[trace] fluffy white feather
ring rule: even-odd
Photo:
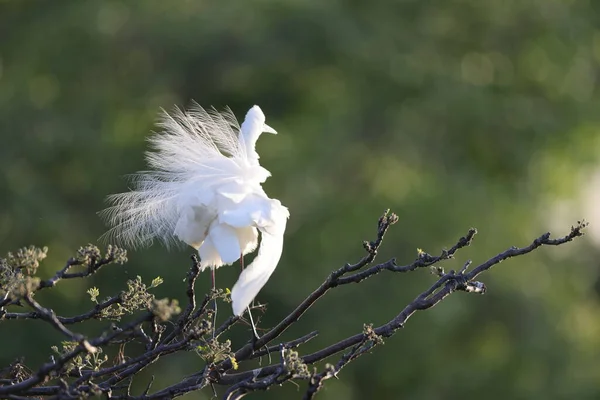
[[[132,191],[108,196],[112,206],[100,213],[112,227],[105,235],[105,239],[118,241],[129,247],[149,245],[156,239],[163,241],[167,246],[179,240],[199,250],[202,268],[216,268],[237,261],[241,255],[254,251],[258,244],[258,231],[262,234],[261,244],[257,257],[242,274],[232,290],[233,309],[236,316],[241,314],[267,281],[278,263],[282,252],[283,237],[289,212],[278,200],[269,199],[261,185],[271,174],[259,164],[255,144],[262,132],[277,133],[265,123],[265,117],[258,105],[250,108],[240,129],[232,112],[228,109],[221,113],[195,105],[193,109],[186,112],[176,109],[173,115],[164,112],[160,124],[162,131],[150,137],[149,142],[154,151],[147,152],[146,158],[151,170],[138,172],[132,176]]]

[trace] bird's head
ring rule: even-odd
[[[258,105],[254,105],[247,113],[244,121],[241,126],[241,135],[247,137],[258,138],[261,133],[265,132],[274,134],[278,133],[272,128],[265,123],[266,119],[264,114]]]
[[[266,118],[259,106],[254,105],[247,113],[245,118],[241,126],[239,141],[243,143],[249,156],[254,159],[259,159],[258,154],[256,154],[255,147],[258,137],[264,132],[275,134],[277,134],[276,131],[265,123]]]

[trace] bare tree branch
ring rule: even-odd
[[[71,317],[61,317],[32,298],[35,291],[54,287],[63,279],[84,278],[97,273],[102,267],[125,258],[121,250],[112,247],[103,258],[94,246],[85,247],[50,279],[33,284],[10,286],[29,288],[18,293],[8,290],[0,302],[0,321],[41,319],[63,334],[72,345],[34,371],[29,371],[19,360],[0,371],[0,397],[21,400],[47,395],[61,400],[103,393],[112,399],[139,400],[173,398],[211,386],[225,387],[224,399],[239,399],[252,391],[265,390],[288,381],[307,381],[304,399],[312,399],[330,377],[336,377],[345,366],[374,349],[397,332],[415,312],[433,307],[454,292],[485,294],[486,285],[474,279],[504,260],[529,253],[544,245],[559,246],[582,236],[586,223],[580,222],[564,237],[553,239],[548,232],[524,247],[512,247],[473,268],[468,260],[459,271],[444,271],[438,264],[454,257],[459,250],[471,244],[477,232],[472,228],[451,247],[434,256],[421,251],[412,263],[397,266],[395,259],[373,265],[386,233],[398,218],[386,211],[378,221],[376,240],[362,243],[367,254],[354,264],[346,264],[333,272],[288,315],[259,339],[251,340],[234,350],[229,340],[223,339],[231,328],[244,320],[232,315],[219,326],[213,326],[209,302],[228,296],[220,291],[208,293],[198,302],[194,284],[200,272],[200,261],[193,255],[185,289],[186,306],[177,317],[172,316],[181,310],[174,301],[156,299],[147,291],[161,282],[157,281],[148,287],[138,280],[129,282],[127,290],[99,302],[88,312]],[[343,285],[362,282],[384,271],[402,273],[414,271],[424,267],[431,267],[438,279],[382,326],[363,325],[363,329],[335,343],[322,343],[318,351],[303,355],[299,353],[305,343],[318,337],[318,331],[297,334],[295,339],[279,342],[278,338],[295,324],[301,316],[330,290]],[[207,362],[200,371],[152,394],[152,381],[144,383],[146,388],[140,396],[131,395],[130,388],[133,380],[147,367],[171,355],[192,351]],[[67,325],[83,324],[92,319],[113,319],[111,327],[92,339],[67,329]],[[279,359],[272,364],[244,371],[249,360],[279,353]],[[117,359],[109,366],[99,357],[102,347],[119,348]],[[125,355],[125,345],[134,342],[143,344],[144,351]],[[31,311],[15,312],[5,309],[17,304],[29,307]],[[332,362],[309,373],[309,366],[332,358]],[[119,320],[124,314],[140,314],[131,322],[122,324]],[[69,272],[75,266],[86,267],[82,272]],[[28,278],[15,274],[27,284]],[[257,306],[255,310],[265,311],[265,306]]]

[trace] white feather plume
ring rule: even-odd
[[[220,113],[214,110],[205,110],[196,104],[190,111],[175,109],[172,116],[164,111],[159,125],[163,130],[148,139],[153,150],[145,154],[151,170],[138,172],[131,177],[133,189],[128,192],[109,196],[108,201],[113,204],[100,214],[112,227],[104,236],[105,240],[116,241],[130,247],[146,246],[158,239],[168,246],[181,241],[199,250],[202,268],[211,267],[215,268],[235,262],[243,255],[255,250],[258,244],[258,231],[262,234],[261,246],[255,260],[241,275],[232,292],[234,313],[238,315],[243,312],[271,275],[281,256],[285,228],[289,212],[278,200],[270,199],[260,186],[271,174],[258,163],[259,157],[255,149],[256,141],[262,132],[277,133],[265,123],[265,117],[258,105],[250,108],[240,129],[231,109]]]
[[[266,283],[274,271],[281,257],[283,248],[283,238],[289,213],[287,208],[281,205],[278,200],[271,200],[271,208],[270,217],[262,221],[264,224],[261,229],[261,245],[259,249],[258,254],[253,261],[247,268],[243,270],[238,280],[235,284],[231,292],[233,311],[235,315],[241,315],[262,288]]]

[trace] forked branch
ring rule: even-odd
[[[185,290],[186,305],[182,312],[174,301],[156,299],[147,291],[162,282],[158,277],[148,288],[140,279],[128,282],[127,290],[99,302],[88,312],[73,317],[63,317],[35,301],[32,294],[41,289],[56,287],[62,279],[84,278],[98,272],[100,268],[113,262],[123,262],[126,254],[112,246],[104,257],[92,245],[84,248],[49,280],[39,281],[4,263],[5,275],[18,280],[1,287],[0,320],[41,319],[61,332],[71,344],[32,373],[19,360],[0,371],[0,397],[18,399],[51,396],[67,399],[103,393],[112,399],[136,400],[171,398],[208,387],[223,387],[225,399],[239,399],[251,391],[265,390],[288,381],[307,381],[304,399],[312,399],[328,379],[335,376],[347,365],[380,345],[402,328],[415,312],[431,308],[455,292],[485,294],[486,285],[475,278],[504,260],[529,253],[544,245],[559,246],[582,236],[586,223],[578,222],[565,237],[553,238],[546,232],[524,248],[512,247],[473,268],[468,260],[459,271],[444,271],[439,264],[454,257],[458,251],[472,243],[477,231],[472,228],[452,246],[435,256],[421,251],[413,262],[399,266],[395,259],[373,264],[387,231],[397,220],[396,215],[387,211],[379,218],[375,240],[362,243],[367,254],[354,264],[347,264],[334,271],[288,315],[256,341],[252,339],[235,350],[226,335],[231,327],[244,321],[232,315],[220,327],[212,326],[212,309],[208,306],[214,298],[227,300],[228,294],[218,291],[205,294],[199,302],[194,285],[200,272],[199,260],[193,255]],[[382,272],[406,273],[428,266],[437,276],[437,280],[383,325],[376,327],[365,324],[361,330],[335,343],[321,343],[321,349],[309,354],[301,354],[305,342],[318,340],[318,332],[296,332],[296,339],[283,341],[278,340],[285,331],[292,329],[301,316],[328,292],[336,287],[373,278]],[[147,367],[173,354],[194,351],[206,362],[200,371],[153,393],[150,382],[141,395],[131,395],[131,382]],[[115,320],[110,329],[93,338],[87,338],[66,327],[84,323],[93,319]],[[103,346],[119,348],[118,359],[110,366],[104,366],[99,354]],[[246,369],[250,360],[268,355],[270,364],[254,369]],[[145,351],[124,355],[126,343],[141,342]],[[120,317],[134,312],[139,316],[130,323],[121,324]],[[26,305],[32,310],[26,312],[9,310],[10,305]],[[330,362],[321,368],[313,368],[314,364],[326,360]],[[84,266],[84,271],[71,272],[72,267]],[[256,306],[255,310],[264,310],[265,306]],[[93,300],[98,294],[91,290]]]

